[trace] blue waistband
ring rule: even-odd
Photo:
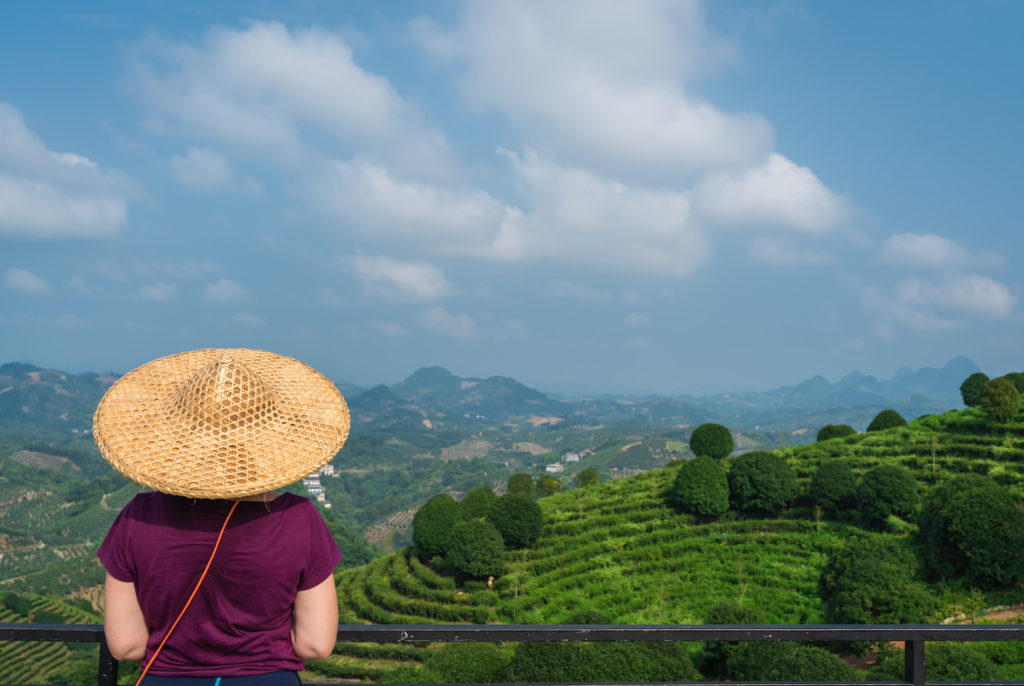
[[[270,673],[247,676],[221,677],[172,677],[152,675],[147,675],[143,681],[143,686],[301,686],[301,682],[296,671],[278,671]]]

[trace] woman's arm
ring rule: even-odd
[[[144,656],[149,633],[138,602],[134,584],[117,580],[108,573],[105,582],[104,613],[104,632],[111,655],[118,660],[141,661]]]
[[[297,593],[293,608],[292,640],[296,655],[303,659],[323,659],[330,655],[337,640],[338,626],[338,601],[333,573],[315,587]]]

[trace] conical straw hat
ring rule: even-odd
[[[243,349],[202,349],[159,358],[141,366],[122,377],[105,393],[94,415],[93,434],[101,454],[117,470],[130,479],[161,492],[195,498],[230,499],[262,493],[293,482],[318,470],[332,459],[345,442],[350,428],[350,415],[344,399],[333,383],[314,369],[294,359],[264,351]]]

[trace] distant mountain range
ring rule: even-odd
[[[398,384],[367,389],[340,383],[354,417],[354,431],[386,430],[390,427],[429,429],[440,423],[451,429],[464,423],[497,426],[508,424],[565,426],[625,423],[682,426],[717,420],[733,428],[796,432],[802,428],[815,429],[826,423],[848,423],[861,430],[880,409],[894,408],[907,418],[962,407],[958,385],[979,367],[967,357],[957,357],[942,367],[903,368],[886,381],[854,371],[833,384],[817,375],[800,383],[762,392],[727,393],[699,396],[625,398],[615,397],[560,399],[545,394],[508,377],[462,378],[441,367],[423,367]],[[74,375],[21,363],[0,365],[0,422],[9,430],[12,425],[36,425],[85,431],[91,427],[91,416],[102,394],[117,377],[110,375],[84,374]]]

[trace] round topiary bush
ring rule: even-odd
[[[510,478],[506,490],[507,494],[514,494],[521,495],[526,497],[533,498],[535,494],[535,486],[534,481],[529,474],[521,473],[515,473]]]
[[[853,435],[857,433],[853,427],[844,424],[838,425],[826,424],[818,432],[816,439],[819,442],[836,438],[842,438]]]
[[[686,462],[680,469],[669,491],[669,502],[686,512],[708,518],[716,518],[727,512],[729,505],[729,486],[726,470],[715,460],[707,456],[701,456]]]
[[[422,559],[427,560],[437,555],[443,555],[446,551],[452,530],[461,517],[459,505],[447,494],[438,494],[429,499],[415,514],[412,522],[413,534],[413,540],[418,556]]]
[[[735,445],[731,432],[725,426],[714,423],[705,423],[694,429],[690,437],[689,448],[697,456],[707,456],[717,460],[728,456],[734,449]]]
[[[896,465],[879,465],[867,471],[863,476],[857,488],[856,495],[859,513],[870,523],[879,524],[892,514],[902,518],[913,513],[918,502],[917,484],[911,472],[904,467]]]
[[[960,389],[962,399],[965,406],[969,407],[973,407],[977,405],[980,399],[981,392],[990,379],[987,375],[981,372],[975,372],[966,378],[961,384]]]
[[[856,503],[856,495],[857,481],[856,476],[848,462],[841,460],[834,460],[820,465],[809,485],[809,494],[812,500],[825,511],[832,512],[852,508]]]
[[[465,515],[470,518],[485,517],[495,502],[497,501],[498,497],[491,488],[485,486],[481,486],[470,489],[459,502],[459,504]]]
[[[543,525],[543,516],[540,506],[529,496],[507,493],[498,499],[486,517],[499,532],[504,542],[505,547],[509,549],[517,549],[527,547],[533,544],[539,536]]]
[[[979,397],[978,406],[994,421],[1001,423],[1006,423],[1016,418],[1021,408],[1021,395],[1012,381],[1001,377],[989,381],[983,388]]]
[[[897,412],[891,409],[886,409],[877,414],[867,427],[867,431],[878,431],[907,425],[907,423],[904,418]]]
[[[765,451],[754,451],[732,458],[727,477],[732,502],[737,509],[771,514],[776,514],[793,500],[797,493],[797,485],[796,478],[784,457]]]
[[[457,523],[452,530],[445,558],[460,576],[468,578],[483,578],[489,576],[500,576],[505,571],[504,542],[500,534],[493,524],[483,519],[474,519]]]

